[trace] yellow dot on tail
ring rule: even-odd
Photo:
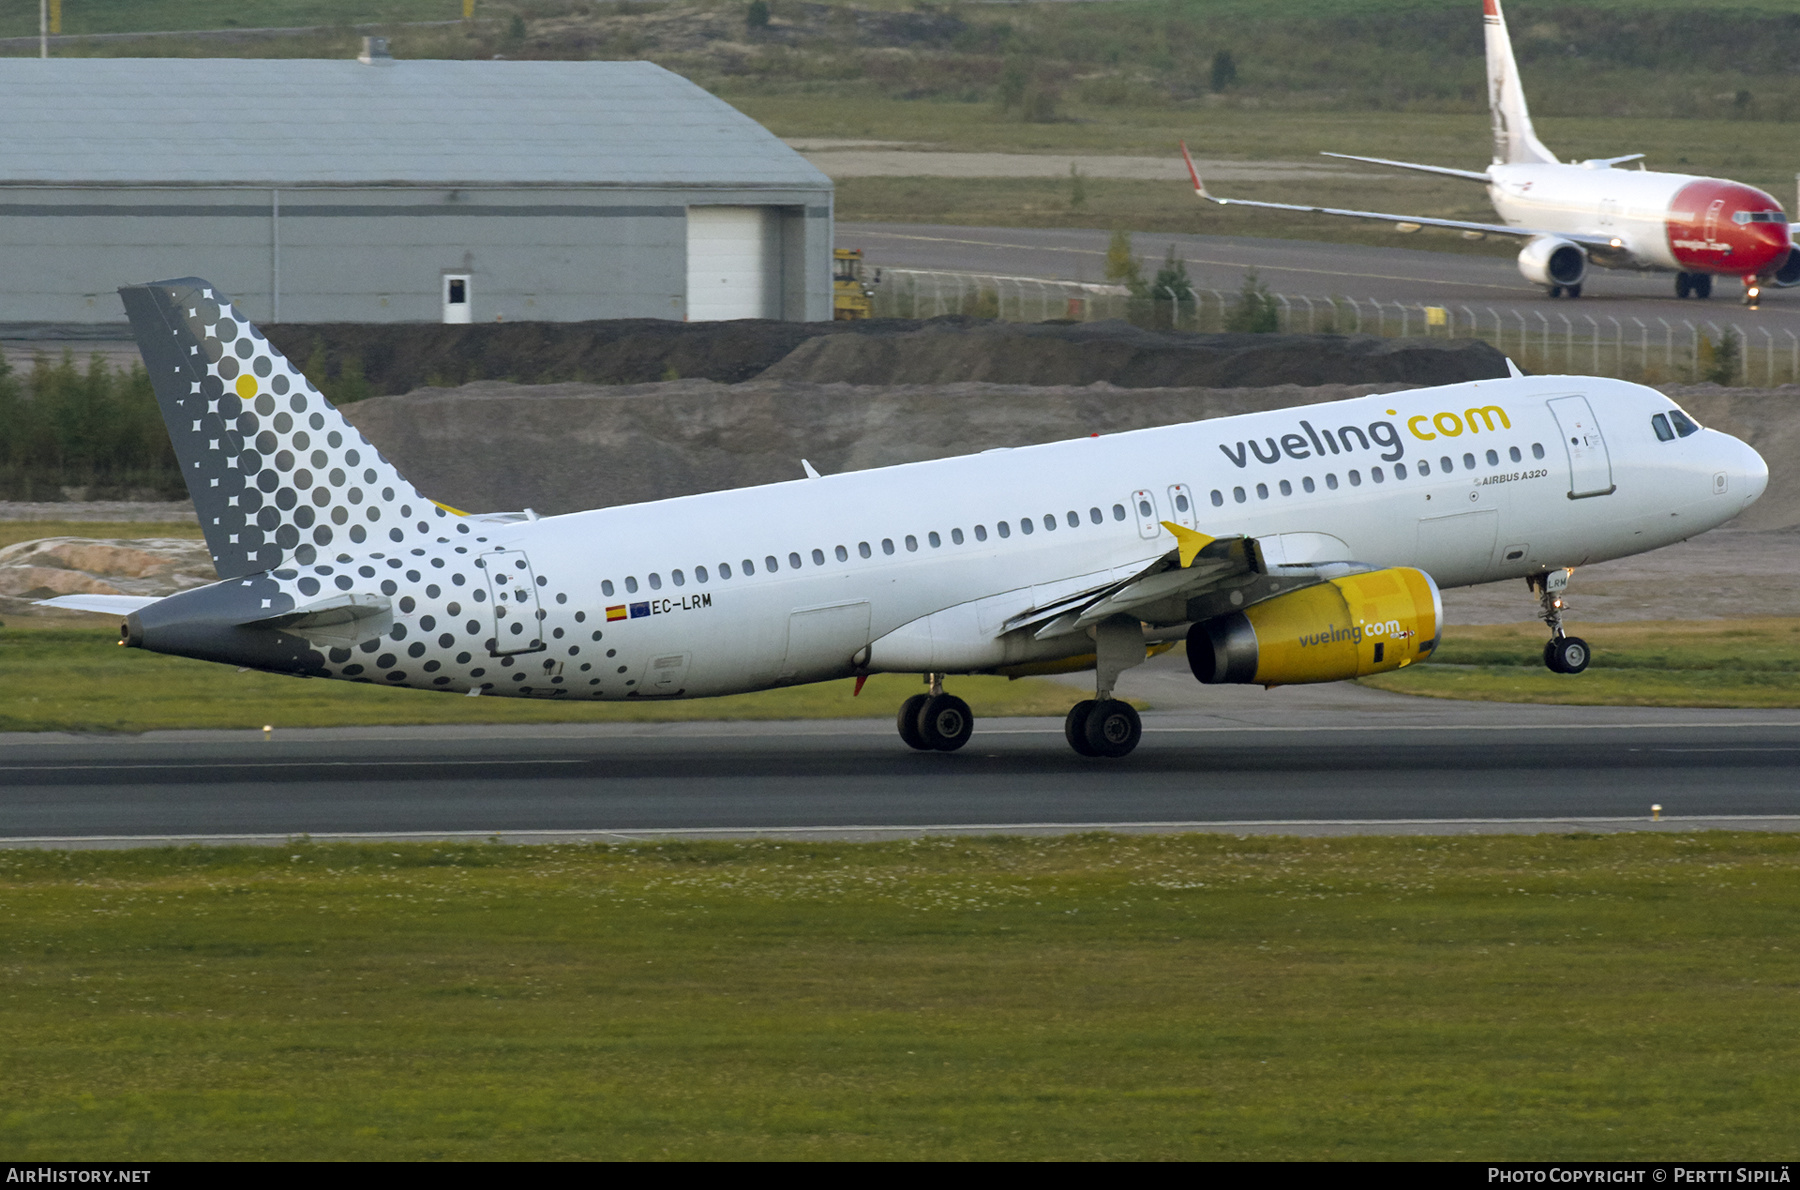
[[[257,386],[254,377],[247,373],[243,373],[237,378],[235,386],[237,392],[241,399],[248,401],[254,398],[257,392]]]

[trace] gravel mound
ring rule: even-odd
[[[199,540],[158,538],[135,540],[113,540],[72,537],[53,537],[21,542],[0,550],[0,610],[12,614],[36,614],[43,610],[32,607],[32,601],[67,594],[121,594],[162,596],[217,580],[217,576],[205,544]]]
[[[689,381],[623,386],[572,384],[525,386],[493,381],[363,401],[344,412],[425,493],[454,507],[476,512],[529,508],[552,514],[800,478],[802,457],[827,474],[1103,433],[1108,433],[1402,389],[1405,384],[1308,387],[1127,389],[1101,383],[1082,387],[979,384],[860,386],[760,379],[736,385]]]
[[[268,338],[289,358],[337,381],[358,370],[374,396],[499,378],[526,385],[555,383],[634,384],[684,378],[736,383],[760,376],[825,384],[942,384],[977,381],[1041,385],[1083,385],[1103,381],[1127,388],[1182,386],[1253,387],[1278,384],[1399,383],[1422,386],[1506,375],[1504,357],[1481,341],[1386,340],[1369,336],[1299,335],[1216,335],[1146,331],[1125,322],[1014,324],[950,316],[933,319],[806,323],[760,320],[690,323],[651,319],[454,326],[431,324],[312,324],[267,327]]]

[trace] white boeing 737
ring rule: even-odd
[[[1551,629],[1545,662],[1568,673],[1587,666],[1587,646],[1562,632],[1562,590],[1571,567],[1667,546],[1730,520],[1765,489],[1766,464],[1745,442],[1701,427],[1655,390],[1609,379],[1515,376],[548,517],[462,514],[425,498],[210,284],[190,278],[121,289],[220,581],[161,599],[85,595],[44,601],[54,607],[123,614],[122,644],[253,669],[458,694],[581,700],[693,698],[883,672],[923,673],[929,686],[900,712],[899,733],[912,748],[954,751],[972,732],[968,705],[943,689],[946,674],[1096,671],[1096,695],[1069,711],[1067,740],[1082,755],[1123,756],[1139,741],[1138,716],[1113,693],[1122,672],[1181,642],[1200,682],[1274,685],[1347,679],[1427,660],[1443,631],[1439,586],[1526,578]]]
[[[1333,153],[1324,155],[1484,183],[1501,224],[1222,198],[1209,194],[1183,144],[1182,149],[1197,195],[1214,203],[1383,220],[1410,232],[1426,226],[1460,230],[1477,239],[1484,235],[1524,237],[1517,267],[1527,279],[1546,288],[1550,296],[1580,297],[1590,262],[1603,268],[1674,272],[1677,297],[1708,298],[1715,275],[1741,278],[1747,305],[1756,305],[1763,285],[1800,285],[1800,250],[1794,249],[1792,229],[1779,203],[1762,190],[1725,179],[1613,167],[1644,157],[1643,153],[1563,164],[1535,136],[1499,0],[1483,0],[1493,146],[1492,163],[1482,172]]]

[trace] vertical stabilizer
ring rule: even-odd
[[[449,529],[450,514],[421,495],[225,297],[203,279],[187,278],[122,288],[120,292],[218,573],[223,580],[267,571],[283,563],[309,565],[370,541],[377,550],[422,543]]]
[[[1557,159],[1535,136],[1499,0],[1483,0],[1488,85],[1493,134],[1493,161],[1497,164],[1557,163]]]

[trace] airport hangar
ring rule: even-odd
[[[681,77],[648,62],[395,61],[375,38],[359,60],[119,59],[0,59],[0,324],[97,331],[123,325],[117,286],[195,274],[220,284],[254,320],[272,322],[566,321],[615,318],[830,320],[833,183],[755,121]]]

